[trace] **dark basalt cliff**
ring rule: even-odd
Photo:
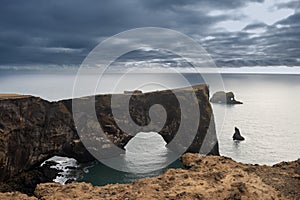
[[[40,98],[29,96],[21,96],[5,97],[1,96],[0,101],[0,180],[3,180],[7,178],[39,165],[45,160],[55,155],[65,155],[64,152],[65,147],[71,144],[78,139],[72,118],[71,112],[66,107],[63,102],[55,102],[51,103]]]
[[[38,97],[17,95],[0,95],[0,180],[5,180],[39,165],[47,159],[55,155],[72,157],[76,159],[80,162],[90,161],[94,159],[89,153],[80,141],[73,119],[72,108],[72,99],[55,102],[49,102]],[[185,94],[191,91],[187,88],[177,89],[179,96],[175,96],[172,91],[168,90],[145,93],[123,94],[116,95],[116,98],[121,100],[130,96],[129,107],[129,112],[132,119],[136,124],[142,127],[139,131],[144,131],[143,126],[150,123],[149,109],[156,104],[163,106],[166,112],[166,119],[159,133],[167,143],[170,143],[176,134],[179,127],[181,118],[189,118],[188,114],[181,115],[180,107],[178,99],[185,100]],[[126,123],[127,118],[122,118],[114,119],[111,106],[111,95],[99,95],[75,99],[83,107],[91,98],[95,99],[95,107],[97,119],[93,121],[91,117],[81,113],[80,118],[86,132],[92,132],[95,124],[100,124],[107,138],[97,138],[97,134],[91,134],[92,140],[105,140],[109,141],[105,147],[109,149],[113,145],[123,148],[133,136],[125,132],[117,125],[120,122]],[[214,122],[212,108],[209,102],[209,94],[207,85],[193,86],[197,99],[200,112],[200,119],[198,125],[197,133],[193,140],[192,144],[188,147],[187,152],[199,152],[202,145],[212,145],[210,152],[205,153],[216,155],[219,154]],[[161,114],[154,112],[154,116]],[[189,129],[186,129],[187,133],[188,136]],[[191,109],[189,113],[194,112]]]

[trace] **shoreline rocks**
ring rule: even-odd
[[[233,92],[227,92],[227,93],[223,91],[219,91],[215,93],[214,93],[210,100],[210,102],[214,103],[225,104],[244,104],[241,102],[236,100],[234,95]]]
[[[140,179],[130,184],[116,184],[99,187],[86,183],[74,183],[63,186],[59,184],[39,184],[35,191],[35,195],[39,198],[50,198],[60,197],[85,199],[89,198],[96,199],[102,198],[119,199],[178,199],[275,199],[300,199],[300,190],[299,186],[300,182],[299,176],[293,170],[300,165],[300,159],[293,162],[286,162],[271,166],[259,166],[239,163],[229,158],[220,156],[202,156],[198,154],[192,154],[188,153],[182,156],[183,165],[191,167],[188,169],[167,169],[165,173],[157,177]]]
[[[25,194],[32,195],[34,194],[34,191],[37,184],[43,183],[50,182],[58,176],[61,171],[56,169],[52,168],[56,163],[51,162],[47,161],[43,166],[32,169],[31,170],[22,172],[9,179],[5,180],[5,182],[0,182],[0,192],[13,192],[17,191]]]
[[[73,183],[62,185],[58,183],[47,183],[39,184],[36,188],[33,196],[29,197],[19,193],[0,193],[0,197],[4,200],[9,199],[13,196],[18,197],[22,196],[23,199],[102,199],[196,199],[255,199],[259,200],[272,199],[300,199],[300,175],[294,171],[300,166],[300,159],[292,162],[283,162],[272,166],[244,164],[235,161],[229,158],[221,156],[202,156],[198,154],[187,153],[182,156],[182,162],[189,169],[167,169],[164,174],[151,178],[144,178],[129,184],[111,184],[104,186],[93,186],[88,183]]]

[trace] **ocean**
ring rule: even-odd
[[[221,155],[226,156],[243,163],[262,164],[271,165],[283,161],[291,161],[300,158],[300,125],[299,121],[300,111],[300,75],[276,74],[222,74],[222,80],[225,88],[212,88],[210,95],[219,90],[232,91],[235,95],[236,99],[244,103],[240,105],[232,105],[212,104],[214,112]],[[165,168],[155,171],[151,171],[152,168],[157,168],[168,159],[169,150],[165,147],[165,143],[157,133],[140,133],[126,145],[127,152],[124,156],[124,161],[134,170],[139,173],[128,173],[117,171],[97,162],[80,165],[73,159],[56,157],[52,158],[60,163],[56,166],[66,170],[56,181],[63,182],[71,178],[81,181],[89,182],[95,185],[104,185],[110,183],[128,183],[140,178],[155,176],[164,172]],[[43,73],[0,73],[0,93],[11,93],[30,94],[50,100],[58,100],[72,97],[74,74],[52,72],[47,74]],[[184,83],[172,78],[170,74],[157,74],[146,77],[153,82],[163,79],[168,80],[175,87],[182,87]],[[135,78],[127,79],[132,81],[114,91],[119,92],[138,83],[147,80],[142,76],[137,74]],[[236,142],[231,139],[234,132],[234,127],[238,127],[246,141]],[[194,74],[185,74],[186,78],[193,84],[198,84],[204,82]],[[167,167],[184,167],[178,160]],[[115,82],[117,75],[111,75],[106,78],[108,82]],[[159,87],[152,87],[148,85],[143,91],[163,89]],[[102,88],[100,92],[112,91],[112,84],[110,87]],[[69,165],[74,166],[78,169],[65,167]],[[83,88],[82,95],[88,95]]]

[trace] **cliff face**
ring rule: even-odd
[[[70,112],[64,105],[62,102],[52,103],[35,97],[27,96],[21,96],[17,97],[1,98],[0,103],[0,180],[7,178],[38,165],[45,160],[55,155],[64,155],[63,150],[65,146],[72,143],[72,141],[78,138]]]
[[[72,157],[81,162],[92,160],[93,158],[88,152],[80,141],[73,119],[72,110],[72,100],[65,100],[57,102],[49,102],[37,97],[27,96],[5,96],[1,95],[0,101],[0,180],[6,179],[40,164],[45,160],[55,155]],[[167,115],[166,122],[161,126],[163,127],[159,133],[167,143],[170,143],[175,136],[179,128],[181,117],[189,119],[187,114],[182,115],[178,101],[171,90],[146,93],[139,93],[130,95],[129,108],[130,115],[133,121],[142,127],[139,131],[144,131],[143,126],[149,124],[151,120],[149,114],[149,110],[152,105],[159,104],[163,106]],[[113,145],[123,148],[133,136],[122,130],[117,124],[121,123],[127,123],[127,118],[122,116],[118,119],[114,119],[111,107],[111,95],[97,95],[95,98],[95,108],[97,117],[96,121],[92,119],[83,112],[78,120],[85,125],[83,130],[89,133],[93,131],[94,124],[100,124],[107,138],[99,138],[96,133],[87,136],[91,140],[105,140],[109,141],[105,147],[109,149]],[[193,88],[196,95],[200,112],[200,119],[196,135],[192,143],[187,150],[187,152],[199,152],[202,145],[210,146],[208,154],[219,155],[216,136],[213,115],[209,99],[208,87],[204,84]],[[92,97],[78,98],[74,100],[79,102],[83,109]],[[188,89],[184,88],[176,90],[180,94],[179,99],[184,101]],[[128,98],[128,94],[118,94],[116,98],[121,102],[126,98]],[[154,113],[155,117],[161,113]],[[192,113],[193,109],[188,112]],[[188,135],[188,127],[186,130]]]

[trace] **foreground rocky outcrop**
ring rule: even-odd
[[[35,198],[48,200],[55,199],[192,199],[227,199],[251,199],[255,200],[280,199],[300,199],[300,159],[293,162],[284,162],[271,166],[262,166],[238,163],[229,158],[217,156],[209,156],[203,157],[198,154],[185,154],[182,158],[183,163],[188,169],[169,169],[163,174],[157,177],[140,179],[130,184],[115,184],[98,187],[87,183],[74,183],[63,185],[56,183],[46,183],[38,185],[35,190],[34,197],[25,196],[19,193],[0,193],[0,198],[5,200],[10,198],[21,199],[35,199]]]
[[[128,123],[128,118],[121,116],[116,119],[113,117],[111,101],[113,95],[100,95],[54,102],[49,102],[38,97],[17,95],[0,95],[0,181],[10,182],[8,180],[14,180],[22,173],[27,172],[35,168],[47,159],[53,156],[65,156],[74,158],[80,162],[87,162],[95,159],[89,153],[81,142],[82,138],[92,141],[102,141],[103,146],[100,146],[97,150],[101,153],[102,150],[109,149],[116,145],[121,149],[124,147],[133,136],[121,129],[117,124],[122,123]],[[200,119],[197,125],[196,134],[186,152],[199,152],[202,145],[211,146],[209,154],[217,155],[219,154],[212,109],[209,100],[209,93],[207,85],[199,85],[192,88],[193,89],[184,88],[176,90],[177,96],[170,90],[151,92],[147,93],[119,94],[113,97],[120,102],[129,98],[129,109],[131,117],[135,123],[141,126],[140,132],[144,130],[143,127],[151,122],[149,110],[153,105],[158,104],[162,105],[167,113],[166,121],[159,133],[168,144],[172,141],[180,127],[180,120],[189,118],[194,111],[192,108],[182,116],[179,101],[187,101],[187,94],[194,92],[196,95],[198,105],[200,112]],[[89,135],[79,138],[73,118],[72,105],[73,101],[81,106],[82,110],[77,120],[84,125],[81,128],[87,133],[94,133]],[[95,102],[94,107],[96,111],[96,120],[84,112],[86,107],[91,101]],[[105,138],[98,135],[94,128],[100,125],[105,134]],[[184,137],[188,137],[189,133],[193,131],[186,126]],[[154,113],[154,117],[160,118],[161,113]],[[181,137],[176,139],[181,142]]]
[[[229,104],[244,104],[241,102],[236,100],[234,95],[233,92],[227,92],[227,93],[223,91],[219,91],[215,93],[214,93],[210,100],[212,103]]]

